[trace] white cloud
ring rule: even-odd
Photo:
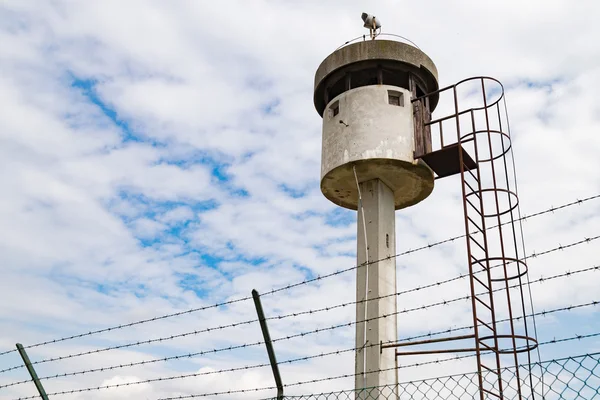
[[[159,217],[159,220],[167,224],[175,224],[179,222],[183,222],[192,220],[194,218],[194,214],[191,208],[186,206],[183,206],[171,209],[166,212]]]
[[[363,10],[358,2],[230,2],[216,5],[130,1],[35,3],[9,0],[0,7],[0,179],[0,262],[3,272],[0,282],[0,351],[13,348],[15,342],[34,343],[249,295],[253,287],[261,292],[352,266],[356,231],[353,212],[340,212],[319,193],[320,120],[312,105],[312,76],[321,60],[344,41],[363,33],[358,16]],[[497,77],[505,83],[517,164],[522,212],[528,214],[600,192],[598,94],[600,52],[589,40],[600,35],[598,26],[587,21],[599,8],[594,2],[506,2],[491,4],[468,1],[451,4],[439,1],[425,7],[416,3],[381,2],[372,12],[383,16],[384,30],[409,36],[436,61],[443,86],[478,73]],[[248,301],[29,350],[34,360],[256,319],[252,301]],[[230,346],[262,339],[257,323],[39,365],[41,376]],[[48,392],[239,367],[268,361],[263,346],[45,381]],[[397,252],[401,252],[463,233],[458,180],[449,178],[437,182],[433,195],[421,204],[397,214]],[[269,367],[70,395],[74,399],[144,398],[273,386]],[[597,200],[532,219],[523,224],[529,254],[598,235],[600,209]],[[456,276],[466,271],[463,239],[397,258],[399,291]],[[262,298],[268,317],[354,301],[354,271]],[[596,300],[599,274],[590,272],[531,286],[537,311]],[[470,324],[469,302],[461,302],[398,315],[399,335],[403,337]],[[354,347],[353,326],[275,342],[279,360]],[[532,280],[598,264],[596,242],[528,260]],[[540,340],[600,330],[596,307],[539,318]],[[273,338],[354,321],[354,307],[348,306],[327,312],[269,321]],[[354,372],[351,352],[281,367],[286,383]],[[400,310],[467,295],[465,279],[397,297]],[[474,369],[474,362],[465,361],[401,370],[401,380]],[[594,351],[596,342],[543,347],[542,358]],[[290,388],[288,394],[351,388],[352,378]],[[0,389],[9,398],[33,394],[31,384]],[[24,370],[0,374],[0,385],[27,378]],[[0,357],[0,369],[20,363],[15,353]],[[225,396],[229,398],[268,397],[273,391]],[[414,358],[404,364],[432,358]]]

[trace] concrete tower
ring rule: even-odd
[[[415,135],[415,114],[429,116],[439,100],[433,95],[425,105],[419,102],[412,104],[411,99],[438,90],[437,71],[431,59],[417,48],[397,41],[367,39],[338,48],[320,64],[315,76],[314,103],[319,114],[323,117],[322,142],[321,189],[324,196],[337,205],[358,211],[356,311],[356,347],[363,349],[356,351],[356,389],[397,384],[396,358],[393,351],[380,351],[380,343],[397,341],[396,290],[395,235],[395,211],[415,204],[426,198],[433,191],[434,177],[432,170],[414,155],[431,151],[431,140],[428,134]]]

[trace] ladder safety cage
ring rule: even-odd
[[[498,80],[488,77],[473,77],[419,97],[413,92],[413,110],[415,134],[415,158],[425,162],[433,171],[438,179],[454,175],[460,176],[468,261],[473,327],[473,334],[461,336],[402,343],[382,344],[382,348],[430,345],[434,343],[454,341],[471,341],[472,345],[465,348],[406,351],[396,351],[396,356],[461,352],[474,352],[476,356],[480,399],[534,398],[531,388],[531,352],[538,347],[531,320],[526,316],[531,313],[532,305],[526,298],[523,282],[527,273],[522,233],[518,213],[518,200],[507,113],[503,86]],[[434,119],[429,111],[429,99],[433,96],[440,96],[435,115],[442,115]],[[512,368],[517,379],[505,375],[508,368]]]

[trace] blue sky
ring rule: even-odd
[[[321,120],[312,103],[314,72],[323,58],[347,40],[364,33],[359,16],[365,10],[382,16],[385,32],[401,34],[416,42],[436,63],[442,87],[474,75],[491,75],[505,83],[519,182],[519,197],[525,215],[600,193],[598,95],[600,52],[588,39],[600,36],[599,27],[586,21],[599,7],[593,2],[507,2],[488,4],[468,0],[451,6],[441,0],[430,4],[385,1],[368,11],[359,1],[307,2],[266,1],[221,3],[132,1],[34,3],[14,0],[0,5],[0,180],[3,196],[0,206],[0,264],[4,270],[0,286],[0,351],[13,349],[16,342],[30,344],[248,296],[255,287],[260,293],[354,265],[357,214],[331,205],[320,193]],[[29,350],[35,360],[229,324],[255,317],[252,301],[248,301]],[[40,376],[237,345],[261,339],[257,323],[155,343],[39,365]],[[432,196],[415,207],[397,212],[397,251],[401,252],[463,233],[458,181],[450,178],[437,182]],[[47,381],[48,392],[138,380],[180,373],[216,370],[268,361],[261,347]],[[600,199],[528,220],[524,225],[527,253],[538,252],[600,234]],[[266,368],[66,396],[72,399],[156,398],[168,395],[272,385],[270,370]],[[464,243],[460,240],[397,258],[399,291],[454,277],[466,270]],[[349,272],[265,297],[262,303],[268,316],[296,312],[354,301],[354,272]],[[531,286],[536,311],[596,301],[600,274],[591,272]],[[465,325],[470,318],[468,302],[400,315],[399,335],[403,337]],[[530,260],[531,280],[599,264],[596,241]],[[278,359],[301,357],[354,346],[352,326],[276,343]],[[538,319],[540,340],[600,331],[597,308],[589,307]],[[286,383],[354,372],[351,353],[282,366]],[[273,338],[355,320],[353,307],[341,307],[335,311],[271,321]],[[401,310],[464,295],[468,288],[460,282],[397,297]],[[463,361],[402,370],[401,380],[475,369],[473,362]],[[542,348],[543,359],[600,350],[600,341],[593,339]],[[352,380],[344,380],[294,387],[295,394],[352,387]],[[0,399],[31,395],[31,384],[0,389]],[[27,378],[23,370],[0,374],[0,385]],[[19,363],[13,352],[0,357],[0,370]],[[488,23],[490,14],[503,24]]]

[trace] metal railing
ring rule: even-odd
[[[568,400],[583,400],[600,399],[600,353],[593,353],[584,355],[557,359],[520,367],[521,375],[521,386],[527,386],[533,383],[533,393],[536,399],[555,400],[563,399]],[[296,396],[285,396],[284,399],[293,400],[344,400],[367,399],[396,399],[396,392],[399,400],[431,400],[444,399],[463,400],[476,398],[479,394],[478,373],[463,374],[446,376],[417,381],[404,382],[394,386],[375,387],[364,389],[312,394]],[[509,377],[505,383],[504,400],[515,400],[519,398],[516,388],[517,374],[515,368],[506,368],[506,372],[502,374],[503,378]],[[532,371],[532,379],[525,375]],[[484,372],[483,380],[488,376]]]
[[[419,46],[415,43],[409,39],[403,36],[395,34],[387,33],[378,33],[375,38],[375,40],[389,40],[396,41],[408,44],[420,50]],[[336,47],[336,51],[343,47],[348,45],[359,41],[363,41],[372,40],[367,33],[363,35],[356,37],[345,42],[337,48]]]

